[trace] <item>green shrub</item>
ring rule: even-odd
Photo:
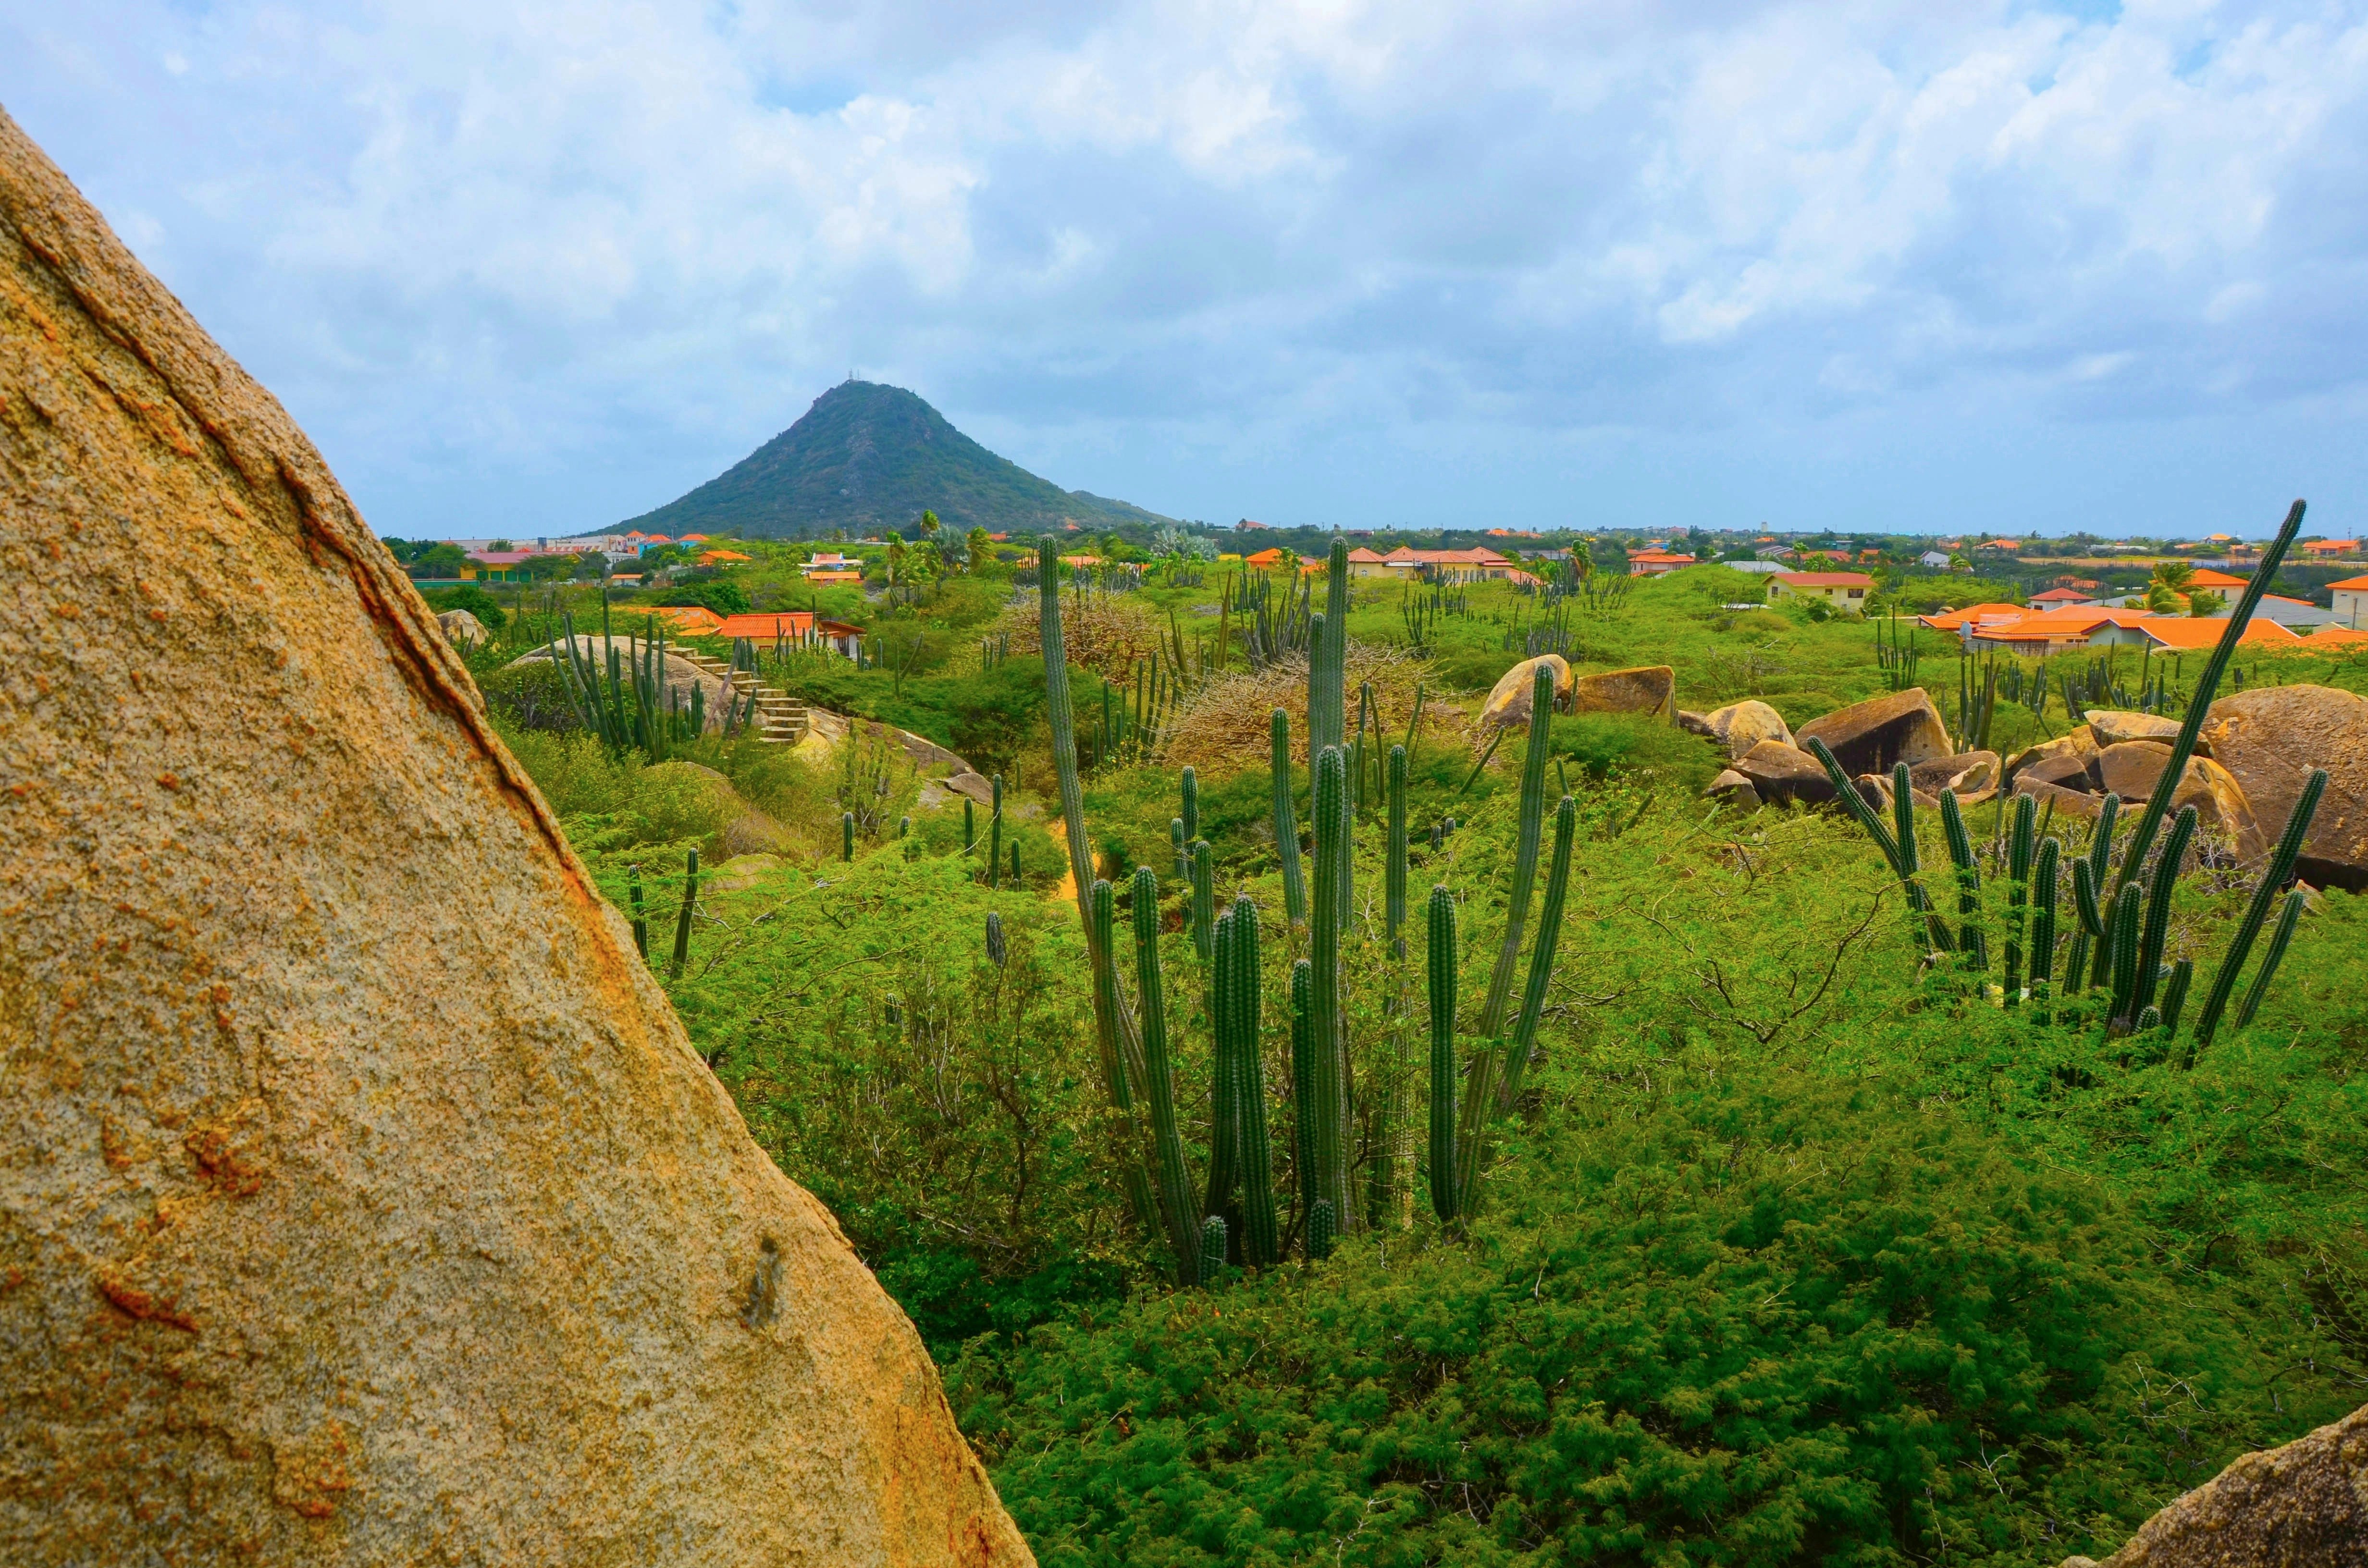
[[[2323,1412],[2275,1409],[2269,1389],[2282,1361],[2250,1334],[2217,1281],[2163,1267],[2146,1227],[2096,1187],[2015,1161],[1989,1139],[1884,1090],[1782,1074],[1695,1078],[1668,1068],[1651,1086],[1616,1087],[1570,1108],[1521,1181],[1504,1183],[1472,1247],[1351,1244],[1332,1266],[1283,1269],[1221,1294],[1150,1299],[970,1346],[947,1376],[960,1420],[989,1459],[1000,1494],[1047,1565],[1255,1562],[2027,1562],[2110,1548],[2134,1523],[2240,1452]],[[2334,1347],[2292,1310],[2281,1350]]]
[[[498,631],[507,622],[507,613],[491,593],[474,583],[466,583],[454,587],[432,590],[423,596],[431,608],[440,613],[456,609],[469,611],[491,632]]]

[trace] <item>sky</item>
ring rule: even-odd
[[[1055,482],[1187,518],[1364,527],[1756,527],[1896,532],[2266,534],[2297,494],[2313,503],[2306,532],[2351,538],[2368,514],[2368,2],[1808,5],[1267,0],[1182,4],[590,3],[586,0],[0,0],[0,100],[200,321],[291,409],[380,532],[404,537],[552,536],[602,528],[674,498],[769,439],[848,374],[912,388],[987,446]]]

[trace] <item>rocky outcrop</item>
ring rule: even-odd
[[[2158,1511],[2101,1568],[2362,1568],[2368,1564],[2368,1406],[2284,1446],[2239,1457],[2216,1477]],[[2062,1568],[2100,1568],[2089,1557],[2066,1558]]]
[[[1789,745],[1795,744],[1793,734],[1780,713],[1769,704],[1754,699],[1746,699],[1724,706],[1702,717],[1705,734],[1720,743],[1731,759],[1740,757],[1765,740]]]
[[[527,777],[500,744],[452,644],[286,413],[208,338],[4,114],[0,119],[0,1561],[28,1568],[82,1563],[1026,1564],[1030,1556],[952,1422],[923,1346],[821,1208],[754,1144]]]
[[[2185,716],[2090,709],[2084,712],[2085,726],[2099,748],[2139,741],[2152,741],[2166,746],[2174,744]],[[2199,738],[2194,754],[2210,757],[2213,753],[2208,742]]]
[[[1888,774],[1897,762],[1918,763],[1951,756],[1954,749],[1937,709],[1922,687],[1913,687],[1846,706],[1799,727],[1796,743],[1804,748],[1812,738],[1820,740],[1831,750],[1846,775]]]
[[[446,637],[457,649],[472,649],[483,646],[488,640],[487,630],[471,611],[457,608],[444,611],[437,616],[438,624]]]
[[[2006,760],[2003,768],[2003,787],[2011,790],[2024,770],[2040,763],[2068,756],[2077,757],[2093,756],[2100,745],[2086,724],[2074,728],[2066,734],[2028,746]]]
[[[1630,668],[1577,676],[1564,705],[1574,713],[1600,712],[1674,716],[1675,671],[1671,666],[1663,665]]]
[[[1759,744],[1734,761],[1731,770],[1748,781],[1762,804],[1806,803],[1822,805],[1838,798],[1831,779],[1816,758],[1795,747],[1770,741]]]
[[[1483,705],[1479,721],[1483,725],[1516,726],[1528,724],[1537,670],[1543,667],[1552,671],[1556,706],[1566,707],[1573,688],[1574,676],[1567,662],[1556,654],[1545,654],[1516,664],[1497,680]]]
[[[2311,767],[2328,768],[2329,784],[2316,812],[2296,869],[2303,881],[2368,892],[2368,698],[2323,686],[2263,687],[2221,699],[2214,704],[2200,732],[2215,757],[2241,788],[2264,834],[2272,839],[2283,830]]]
[[[1763,804],[1756,787],[1747,776],[1732,768],[1721,771],[1704,792],[1707,796],[1741,811],[1756,811]]]

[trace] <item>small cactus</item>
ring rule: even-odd
[[[985,951],[988,959],[998,970],[1006,965],[1008,956],[1007,942],[1003,923],[999,913],[990,911],[985,917]]]
[[[1222,1216],[1211,1213],[1203,1221],[1198,1270],[1198,1284],[1204,1288],[1214,1286],[1222,1280],[1227,1252],[1227,1224]]]
[[[632,915],[632,929],[637,950],[645,965],[648,960],[648,925],[639,864],[629,867],[629,892]]]
[[[2023,947],[2029,921],[2029,908],[2034,850],[2035,802],[2029,795],[2015,796],[2009,857],[2009,914],[2005,952],[2004,1005],[2010,1008],[2019,1006],[2023,982]]]
[[[1198,954],[1204,963],[1212,958],[1214,941],[1213,926],[1214,920],[1213,873],[1211,846],[1204,840],[1195,840],[1190,846],[1188,858],[1192,940]]]
[[[1000,881],[1001,846],[1004,810],[1003,803],[1003,781],[998,772],[992,778],[992,805],[989,828],[989,850],[986,862],[988,884],[991,889],[997,887]]]
[[[2114,1035],[2128,1032],[2135,1016],[2143,899],[2141,892],[2135,884],[2124,884],[2114,897],[2109,917],[2112,960],[2112,991],[2108,1015],[2108,1032]]]
[[[1944,788],[1940,792],[1941,815],[1959,891],[1959,914],[1962,920],[1956,942],[1965,968],[1977,971],[1987,968],[1987,952],[1985,934],[1980,923],[1980,879],[1969,835],[1953,790]]]
[[[1456,1093],[1455,1023],[1457,969],[1457,920],[1454,900],[1443,883],[1433,887],[1429,906],[1428,991],[1430,1040],[1429,1075],[1430,1082],[1429,1157],[1429,1187],[1434,1212],[1443,1224],[1452,1225],[1458,1217],[1455,1096]]]
[[[2160,1013],[2166,1039],[2175,1036],[2180,1016],[2192,983],[2193,970],[2192,960],[2181,959],[2173,965],[2169,979],[2165,983],[2160,1005]]]
[[[2137,989],[2133,1001],[2142,1010],[2152,1003],[2167,935],[2169,913],[2180,868],[2198,820],[2193,805],[2180,808],[2156,869],[2137,954]]]
[[[1287,921],[1292,926],[1304,925],[1307,918],[1306,893],[1292,795],[1287,713],[1279,707],[1272,711],[1270,722],[1270,768],[1272,790],[1272,827],[1281,865]]]
[[[2040,845],[2034,874],[2029,964],[2030,987],[2034,1006],[2042,1009],[2036,1020],[2043,1025],[2049,1023],[2052,1016],[2046,1011],[2051,998],[2058,896],[2061,846],[2059,839],[2051,835]]]
[[[852,812],[844,812],[841,818],[842,836],[842,860],[851,862],[854,857],[855,838],[855,819]]]
[[[669,978],[679,979],[687,964],[691,929],[697,896],[699,875],[699,860],[697,848],[688,851],[686,876],[673,952],[669,968]]]
[[[2237,1023],[2240,1028],[2251,1023],[2265,996],[2305,910],[2307,895],[2297,887],[2288,894],[2278,924],[2273,931],[2262,961],[2237,1013]]]

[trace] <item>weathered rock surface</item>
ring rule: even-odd
[[[1889,772],[1896,762],[1917,763],[1952,756],[1954,749],[1937,709],[1922,687],[1913,687],[1846,706],[1799,727],[1795,742],[1804,749],[1811,738],[1821,740],[1832,751],[1846,775]]]
[[[1835,786],[1820,763],[1806,752],[1773,741],[1760,743],[1734,762],[1732,770],[1749,781],[1762,803],[1780,804],[1796,801],[1821,805],[1836,799]]]
[[[1715,710],[1703,717],[1709,734],[1725,747],[1730,758],[1740,757],[1762,741],[1773,741],[1788,745],[1795,744],[1793,734],[1781,714],[1770,705],[1756,699],[1744,699]]]
[[[1937,805],[1939,794],[1944,788],[1954,791],[1961,806],[1967,807],[1989,800],[1997,791],[2000,760],[1995,752],[1983,750],[1910,764],[1910,785],[1918,803]]]
[[[1556,706],[1567,706],[1573,686],[1573,674],[1566,661],[1557,654],[1546,654],[1520,662],[1506,672],[1492,688],[1481,710],[1480,723],[1505,726],[1528,724],[1536,671],[1541,667],[1552,670]]]
[[[1730,767],[1721,771],[1705,791],[1706,795],[1744,811],[1755,811],[1763,804],[1750,778]]]
[[[2085,711],[2085,725],[2100,747],[2138,741],[2153,741],[2167,746],[2173,744],[2183,723],[2183,715],[2162,715],[2123,710],[2090,709]],[[2194,755],[2209,756],[2214,755],[2207,741],[2199,736]]]
[[[2170,801],[2172,812],[2191,803],[2197,809],[2199,825],[2233,845],[2238,857],[2250,860],[2270,848],[2245,792],[2230,772],[2212,758],[2191,757]],[[2172,755],[2171,748],[2151,741],[2135,741],[2105,747],[2090,761],[2099,790],[2120,796],[2126,804],[2140,804],[2150,799]]]
[[[2048,759],[2065,756],[2091,756],[2099,745],[2086,724],[2075,728],[2064,735],[2028,746],[2006,760],[2003,770],[2005,787],[2011,790],[2015,780],[2026,767]]]
[[[2214,1479],[2157,1511],[2101,1568],[2361,1568],[2368,1563],[2368,1406],[2283,1447],[2241,1456]],[[2100,1568],[2088,1558],[2071,1558],[2063,1568]]]
[[[1673,667],[1664,665],[1630,668],[1577,676],[1564,704],[1572,712],[1605,712],[1673,716],[1675,678]]]
[[[2250,802],[2268,845],[2283,831],[2311,767],[2326,767],[2331,776],[2305,841],[2297,874],[2313,884],[2368,892],[2368,698],[2320,686],[2262,687],[2215,700],[2201,732]]]
[[[922,1344],[820,1207],[755,1145],[530,783],[495,737],[452,645],[286,413],[208,338],[4,114],[0,119],[0,1560],[23,1568],[86,1563],[1027,1563],[1030,1559],[951,1417]]]
[[[469,610],[456,608],[444,611],[437,616],[438,626],[448,639],[456,648],[470,649],[483,646],[488,639],[488,632],[481,621]]]

